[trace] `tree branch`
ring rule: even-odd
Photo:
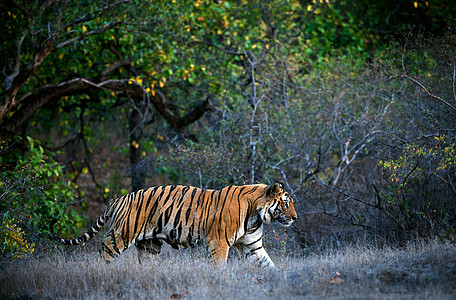
[[[404,78],[414,83],[424,90],[424,92],[431,98],[437,100],[453,110],[448,112],[454,116],[456,116],[456,107],[451,104],[440,97],[433,94],[421,83],[417,80],[405,74],[401,74],[403,75],[399,75],[391,77],[389,78],[391,79],[400,78],[398,77]]]
[[[41,87],[27,94],[21,98],[21,107],[8,121],[3,123],[0,128],[0,138],[5,138],[10,136],[17,132],[34,113],[45,105],[58,100],[62,97],[77,94],[87,93],[98,90],[105,90],[113,92],[121,96],[128,97],[136,101],[144,101],[144,99],[151,103],[170,125],[178,130],[194,122],[198,119],[208,110],[212,108],[209,96],[191,111],[182,117],[177,117],[168,107],[168,101],[164,94],[158,91],[154,96],[150,97],[143,87],[137,83],[128,79],[116,80],[106,80],[99,83],[82,78],[77,78],[54,85],[49,85]]]
[[[99,34],[113,28],[122,23],[121,21],[117,21],[119,22],[115,22],[107,24],[101,27],[81,35],[79,35],[75,37],[65,41],[52,48],[51,51],[54,51],[68,45],[84,39],[90,36],[94,35]]]

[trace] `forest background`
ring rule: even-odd
[[[280,0],[258,1],[78,1],[64,0],[30,1],[8,0],[0,2],[0,68],[0,228],[1,264],[53,249],[48,226],[51,219],[58,218],[61,235],[71,237],[80,234],[91,225],[110,199],[144,187],[166,184],[187,184],[205,188],[282,181],[295,200],[299,218],[288,231],[272,225],[265,234],[265,246],[272,251],[302,253],[362,243],[399,246],[422,237],[455,242],[456,214],[456,46],[455,25],[456,8],[451,0],[419,1],[296,1]]]

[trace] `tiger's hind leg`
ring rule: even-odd
[[[141,265],[147,261],[154,260],[161,251],[161,248],[163,244],[159,239],[155,238],[151,239],[149,239],[145,240],[137,241],[135,245],[137,249],[138,253],[138,260]]]
[[[106,236],[100,247],[99,256],[108,262],[110,262],[116,258],[132,244],[127,241],[122,239],[120,233],[115,233],[111,230]]]

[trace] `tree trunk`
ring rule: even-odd
[[[129,137],[130,145],[130,167],[131,185],[132,191],[136,191],[140,189],[144,188],[145,175],[142,169],[138,164],[140,163],[141,159],[141,154],[142,148],[140,144],[141,139],[143,135],[143,123],[141,119],[141,115],[137,108],[133,107],[130,114],[129,123],[130,139]]]

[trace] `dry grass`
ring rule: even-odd
[[[418,243],[399,249],[348,248],[323,254],[315,254],[298,258],[276,255],[271,256],[279,270],[261,270],[247,263],[243,263],[236,257],[231,257],[227,265],[222,267],[214,267],[201,249],[176,251],[171,249],[165,249],[159,259],[147,265],[138,265],[136,258],[136,249],[129,250],[113,263],[107,264],[95,261],[93,249],[78,248],[71,254],[61,254],[7,264],[3,268],[0,279],[0,298],[82,298],[86,299],[125,298],[169,299],[174,298],[213,299],[282,299],[286,298],[389,299],[454,299],[456,295],[456,245],[434,242]],[[339,271],[344,282],[338,284],[329,281]]]

